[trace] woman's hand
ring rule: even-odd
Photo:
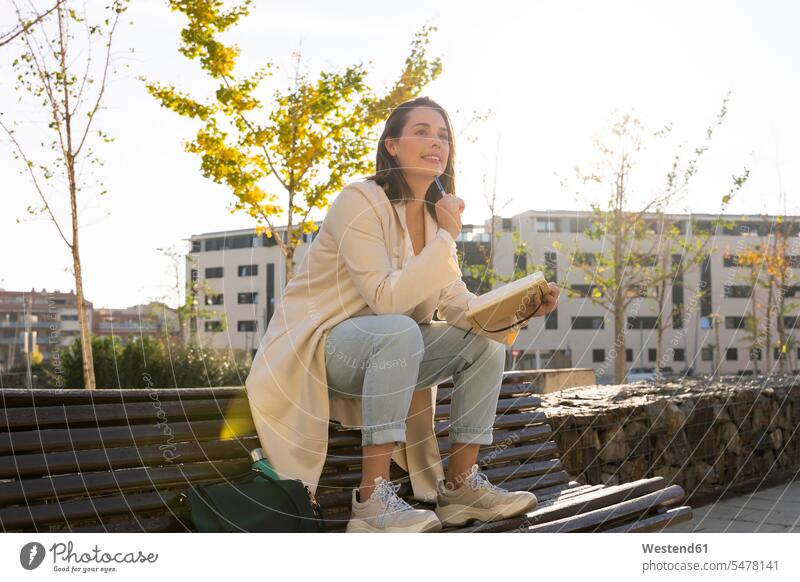
[[[518,314],[520,318],[526,317],[536,310],[536,315],[533,317],[547,315],[556,309],[560,292],[559,288],[555,283],[549,282],[550,293],[546,294],[542,297],[537,293],[533,294],[530,301],[527,305],[526,313]]]
[[[455,239],[461,232],[461,215],[465,206],[464,201],[452,194],[445,194],[436,204],[436,215],[439,226],[446,229]]]

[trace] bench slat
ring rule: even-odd
[[[136,489],[140,490],[155,487],[168,487],[219,479],[240,474],[250,469],[250,461],[246,459],[232,461],[228,460],[180,464],[174,466],[139,468],[123,470],[91,472],[29,479],[0,483],[0,506],[10,505],[48,499],[63,498],[76,495],[113,493]]]
[[[34,526],[38,529],[43,525],[58,523],[68,523],[73,520],[84,519],[94,519],[98,517],[123,514],[136,514],[151,511],[168,509],[177,503],[181,490],[164,490],[158,493],[127,494],[104,497],[94,497],[89,500],[83,499],[0,509],[0,523],[4,530],[18,529]]]
[[[693,516],[692,508],[688,506],[680,506],[665,511],[656,515],[641,519],[635,522],[603,530],[606,533],[636,533],[657,532],[662,530],[668,526],[686,522],[691,520]]]
[[[6,410],[4,414],[0,414],[0,430],[6,431],[24,428],[38,429],[85,424],[97,425],[120,424],[125,425],[138,422],[151,422],[155,424],[162,422],[185,422],[204,418],[239,417],[247,403],[245,399],[227,398],[226,399],[208,400],[167,401],[158,403],[136,402],[122,406],[115,404],[88,404],[53,406],[47,406],[39,408],[27,407]]]
[[[565,532],[572,531],[584,531],[602,524],[609,520],[624,516],[634,515],[655,507],[665,502],[673,503],[683,498],[684,492],[680,486],[672,485],[665,489],[653,492],[636,498],[606,506],[584,513],[532,526],[524,530],[530,533],[538,532],[543,533]],[[528,519],[531,524],[536,523],[536,509]]]
[[[138,447],[126,447],[107,449],[98,449],[41,454],[19,455],[12,457],[0,457],[0,478],[15,478],[92,471],[109,470],[135,467],[169,465],[186,462],[231,459],[247,459],[249,450],[260,445],[257,437],[224,440],[176,443],[174,447],[169,449],[162,449],[163,445]]]

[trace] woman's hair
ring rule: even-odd
[[[385,140],[400,137],[405,126],[411,110],[418,107],[427,107],[437,110],[444,119],[448,135],[449,153],[444,172],[439,178],[446,192],[456,194],[455,174],[454,170],[455,160],[455,144],[453,138],[453,128],[449,117],[445,110],[437,103],[428,97],[419,97],[402,104],[393,109],[387,120],[382,134],[379,140],[376,157],[376,173],[366,178],[374,181],[379,185],[383,187],[389,200],[393,202],[413,199],[413,193],[404,177],[402,170],[395,159],[387,150]],[[436,185],[433,181],[425,196],[425,207],[432,216],[436,219],[435,205],[442,196]]]

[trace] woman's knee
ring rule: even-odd
[[[505,363],[505,345],[486,336],[478,335],[473,339],[476,343],[475,347],[479,354],[477,359],[481,360],[485,364],[492,364],[503,370]]]
[[[380,318],[372,334],[377,344],[389,345],[400,348],[403,352],[422,356],[424,349],[423,337],[418,323],[411,317],[400,314],[387,314],[374,317]]]

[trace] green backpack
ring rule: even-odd
[[[277,533],[298,532],[324,532],[324,519],[322,511],[308,487],[298,479],[280,480],[265,458],[261,448],[250,451],[253,462],[250,471],[221,482],[191,486],[185,495],[190,517],[198,532],[273,532]]]

